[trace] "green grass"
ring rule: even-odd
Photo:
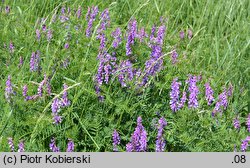
[[[112,151],[112,132],[116,128],[121,136],[121,145],[118,150],[125,151],[125,143],[128,143],[136,125],[137,116],[142,116],[143,123],[148,133],[148,151],[154,151],[157,129],[152,125],[158,120],[157,111],[168,121],[164,136],[167,141],[166,151],[233,151],[235,143],[239,151],[241,142],[249,133],[246,129],[246,118],[249,112],[250,64],[250,0],[213,0],[209,1],[201,0],[149,0],[85,1],[80,0],[54,1],[45,0],[21,1],[6,0],[5,3],[0,3],[0,111],[0,151],[9,151],[7,137],[13,137],[16,144],[24,138],[26,151],[49,151],[49,145],[51,137],[56,137],[58,146],[64,151],[67,144],[67,138],[73,139],[76,145],[76,151]],[[117,79],[102,87],[102,94],[106,97],[103,103],[99,102],[95,92],[93,78],[97,71],[98,64],[97,57],[99,44],[94,35],[90,38],[86,38],[85,31],[87,24],[85,18],[87,6],[98,5],[100,12],[109,7],[111,25],[106,32],[109,44],[112,42],[110,35],[115,28],[120,27],[124,35],[128,22],[133,18],[137,19],[138,27],[144,27],[149,35],[153,24],[159,25],[161,15],[167,18],[167,28],[163,50],[164,54],[170,52],[175,46],[179,56],[179,61],[176,67],[172,65],[168,54],[164,59],[164,70],[157,74],[156,78],[151,78],[149,86],[139,92],[133,88],[122,88]],[[199,96],[199,108],[191,111],[187,106],[176,113],[172,113],[169,104],[169,95],[171,82],[176,76],[184,84],[188,74],[202,74],[203,80],[197,84],[201,92]],[[216,98],[223,91],[223,87],[232,83],[234,90],[233,96],[229,100],[229,105],[222,115],[215,118],[210,117],[213,107],[207,106],[204,97],[204,83],[210,80]],[[62,93],[63,83],[67,83],[70,87],[68,91],[71,105],[60,112],[65,120],[57,126],[53,125],[50,105],[54,96]],[[22,94],[22,87],[28,83],[30,95],[37,93],[37,85],[32,82],[38,83],[42,81],[44,72],[50,76],[55,69],[51,82],[53,95],[43,97],[35,101],[24,101]],[[82,16],[79,20],[75,17],[70,17],[70,28],[65,30],[65,25],[58,21],[52,24],[51,19],[54,13],[59,13],[64,5],[73,9],[82,6]],[[37,21],[42,18],[46,18],[46,25],[54,30],[52,42],[48,43],[46,38],[42,38],[39,44],[36,40],[35,30],[41,26]],[[143,44],[137,43],[133,47],[133,51],[137,60],[135,66],[143,69],[145,61],[149,58],[150,49]],[[40,49],[42,58],[41,63],[42,70],[41,74],[29,72],[29,64],[31,53]],[[11,104],[7,103],[4,96],[5,84],[8,75],[11,75],[16,93]],[[186,31],[192,28],[194,36],[191,40],[187,39],[180,41],[178,33],[182,30]],[[117,52],[117,60],[126,60],[124,39]],[[241,128],[239,132],[233,128],[233,117],[240,115]],[[14,42],[15,50],[14,54],[10,54],[8,49],[3,48],[4,42],[8,46],[10,41]],[[65,58],[70,58],[70,65],[67,69],[60,68],[60,64]],[[68,50],[63,48],[69,30],[71,34],[70,46]],[[20,55],[25,59],[22,68],[18,68]],[[10,5],[11,9],[9,14],[5,14],[4,9],[6,5]],[[78,32],[73,28],[78,24],[82,27]],[[99,18],[93,24],[95,31],[99,22]]]

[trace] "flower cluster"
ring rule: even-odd
[[[114,48],[118,48],[118,47],[122,40],[121,37],[122,36],[121,29],[120,28],[116,28],[115,31],[112,32],[111,36],[114,38],[113,43],[112,42]]]
[[[93,23],[95,20],[98,13],[98,8],[99,7],[95,6],[90,7],[92,8],[88,7],[88,11],[86,17],[86,21],[87,19],[88,25],[86,31],[86,36],[89,37],[90,37],[92,33],[92,29]]]
[[[176,81],[179,79],[177,78],[175,78],[172,83],[171,85],[170,100],[170,107],[173,112],[176,112],[179,108],[178,109],[179,95],[180,91],[179,90],[181,83]]]
[[[68,139],[67,149],[66,152],[73,152],[74,150],[74,145],[75,147],[73,140],[72,139]]]
[[[131,48],[135,41],[135,38],[137,34],[137,21],[134,19],[130,21],[128,25],[127,34],[126,50],[126,55],[128,56],[132,54],[132,48]]]
[[[15,94],[13,90],[11,79],[11,76],[9,75],[7,80],[6,83],[5,93],[5,97],[8,102],[10,102],[11,98],[11,96]]]
[[[197,77],[198,76],[195,76],[189,75],[189,77],[187,81],[185,82],[187,82],[189,86],[188,88],[189,92],[188,105],[189,108],[197,108],[198,106],[198,98],[199,90],[196,84],[198,80]]]
[[[13,140],[14,139],[10,137],[9,139],[8,137],[8,141],[9,147],[11,152],[15,152],[15,148]],[[25,141],[21,140],[18,145],[18,152],[24,152],[25,151],[24,146],[24,142]]]
[[[62,122],[62,118],[59,114],[61,108],[69,106],[71,103],[68,99],[68,98],[67,94],[68,95],[67,91],[68,87],[65,83],[64,86],[63,84],[64,88],[62,99],[60,99],[57,97],[54,98],[52,103],[51,106],[52,113],[53,119],[54,120],[53,124],[58,124]]]
[[[118,147],[117,147],[120,143],[120,138],[119,133],[115,130],[114,130],[112,135],[113,141],[113,150],[114,152],[118,152]]]
[[[241,149],[242,152],[245,152],[247,149],[249,145],[250,137],[250,136],[247,136],[246,139],[242,140]]]
[[[165,121],[165,117],[164,119],[163,117],[159,119],[158,123],[159,123],[158,127],[158,131],[156,143],[156,147],[155,151],[158,152],[163,152],[165,149],[166,142],[163,136],[164,130],[164,128],[167,124],[166,119]]]
[[[212,113],[212,116],[215,116],[216,113],[220,112],[222,113],[224,108],[225,109],[226,109],[228,104],[227,98],[228,100],[227,91],[225,89],[224,90],[219,96],[218,100],[215,105],[215,107]]]
[[[147,148],[147,133],[142,124],[142,118],[140,117],[138,117],[137,122],[137,127],[135,129],[134,133],[132,135],[131,140],[126,146],[127,153],[128,152],[145,152]]]
[[[39,50],[35,52],[32,52],[32,54],[30,60],[30,71],[32,72],[41,70],[39,68],[41,67],[39,66],[40,60],[40,51]]]
[[[249,113],[247,118],[247,122],[246,123],[248,132],[250,132],[250,113]]]
[[[60,152],[59,146],[58,148],[56,145],[55,139],[54,136],[51,140],[51,143],[49,145],[51,151],[54,152]]]
[[[213,93],[213,91],[209,83],[207,83],[203,86],[205,86],[205,94],[208,106],[209,105],[211,105],[214,100]]]
[[[240,123],[238,117],[236,117],[235,119],[234,117],[233,124],[235,129],[238,130],[240,129]]]

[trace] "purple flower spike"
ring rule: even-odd
[[[158,131],[156,143],[156,152],[164,152],[165,148],[166,142],[163,136],[164,132],[164,128],[167,124],[166,119],[165,121],[165,117],[164,119],[163,117],[159,119],[158,123],[159,123],[158,127]]]
[[[181,83],[176,81],[178,81],[178,78],[175,78],[172,83],[171,85],[170,100],[170,107],[173,112],[175,112],[180,109],[178,107],[179,95],[180,91],[179,90]]]
[[[10,13],[10,6],[6,6],[5,9],[5,13],[8,14]]]
[[[184,31],[181,31],[180,34],[180,39],[183,40],[185,36],[185,35]]]
[[[10,53],[14,53],[14,48],[15,48],[12,42],[10,42],[9,47],[9,49]]]
[[[188,37],[190,40],[193,36],[193,33],[191,29],[188,29]]]
[[[189,94],[188,107],[191,108],[197,108],[198,106],[198,97],[197,99],[199,92],[199,90],[196,84],[197,82],[197,76],[195,76],[189,75],[189,80],[188,78],[187,82],[189,86],[188,91],[189,89]]]
[[[39,41],[41,37],[40,30],[38,29],[36,29],[36,36],[38,41]]]
[[[18,68],[21,68],[23,64],[23,58],[24,57],[20,56],[19,61]]]
[[[178,107],[179,109],[183,108],[186,101],[187,99],[185,90],[184,92],[183,90],[183,94],[181,99],[179,103],[178,102]]]
[[[67,150],[66,152],[73,152],[74,150],[74,143],[72,139],[68,139]]]
[[[178,54],[175,49],[171,52],[172,64],[176,64],[178,61],[177,62]]]
[[[57,98],[55,98],[52,103],[51,107],[52,109],[52,113],[57,113],[59,111],[61,104],[59,99]]]
[[[126,50],[126,55],[128,56],[132,54],[132,50],[131,46],[134,44],[136,35],[137,33],[137,21],[134,19],[135,20],[131,20],[128,25],[127,35]]]
[[[56,145],[55,138],[53,138],[52,137],[51,142],[49,146],[51,151],[54,152],[60,152],[59,146],[58,148]]]
[[[222,113],[224,108],[225,109],[226,109],[228,104],[227,97],[227,93],[225,89],[219,96],[219,98],[215,105],[215,107],[212,113],[213,117],[217,112],[221,112]]]
[[[22,139],[18,145],[18,152],[24,152],[25,151],[24,146],[24,141]]]
[[[99,7],[95,6],[90,7],[92,8],[88,7],[88,11],[86,17],[86,21],[87,19],[88,25],[86,31],[86,36],[89,37],[90,37],[92,33],[92,29],[93,23],[95,20],[98,13],[98,8]]]
[[[70,105],[71,103],[69,99],[68,101],[68,94],[67,90],[68,86],[65,84],[63,84],[64,92],[63,91],[62,102],[62,107],[66,107]]]
[[[78,7],[77,13],[77,17],[79,20],[82,14],[82,8],[80,7]]]
[[[30,70],[31,72],[38,71],[39,70],[40,56],[40,51],[39,50],[35,52],[32,52],[32,54],[30,60]]]
[[[111,36],[114,38],[113,42],[113,46],[114,48],[118,48],[118,47],[122,40],[121,37],[122,33],[121,35],[121,29],[119,28],[115,28],[117,29],[113,32],[112,32]]]
[[[47,33],[47,40],[50,41],[51,41],[53,34],[52,35],[52,30],[50,28]]]
[[[249,112],[246,124],[248,132],[250,132],[250,114]]]
[[[12,95],[14,95],[14,93],[11,81],[11,76],[9,75],[7,80],[6,83],[5,93],[5,97],[8,102],[10,102],[11,96]]]
[[[13,139],[12,138],[8,138],[8,142],[11,152],[14,152],[15,148],[14,146]]]
[[[250,136],[247,136],[246,139],[242,140],[241,149],[242,152],[246,152],[247,149],[249,145],[250,137]]]
[[[23,97],[27,97],[27,93],[28,89],[27,85],[24,85],[23,88],[23,93],[22,91]]]
[[[143,28],[145,27],[141,28],[137,36],[139,38],[140,42],[140,43],[144,42],[144,39],[148,37],[148,35],[145,31],[145,28]]]
[[[119,134],[115,129],[112,135],[113,141],[113,150],[114,152],[118,152],[118,148],[117,147],[120,143],[120,138]]]
[[[236,119],[235,117],[233,121],[234,127],[237,131],[238,130],[240,129],[240,123],[238,117],[236,117]]]
[[[137,122],[137,127],[135,129],[134,133],[132,135],[130,143],[129,142],[126,146],[127,151],[132,152],[145,152],[147,148],[147,133],[142,124],[142,118],[140,117],[138,117]]]
[[[205,86],[205,94],[208,106],[209,105],[211,105],[214,100],[213,93],[213,91],[209,83],[207,83],[203,86]]]
[[[65,43],[64,48],[67,49],[69,48],[69,43]]]
[[[124,60],[126,61],[122,61],[120,64],[118,70],[117,68],[118,75],[118,79],[122,86],[122,87],[126,87],[128,82],[132,80],[133,78],[133,74],[134,76],[133,72],[132,63],[128,60]]]

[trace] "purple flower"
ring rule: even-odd
[[[6,83],[5,93],[5,97],[8,102],[10,102],[11,96],[12,95],[14,95],[14,93],[11,81],[11,76],[9,75],[7,80]]]
[[[227,95],[229,96],[232,96],[233,92],[233,86],[230,82],[229,87],[227,91]]]
[[[145,28],[143,28],[145,27],[141,28],[137,35],[137,36],[142,44],[143,41],[144,43],[144,39],[149,36],[147,34],[145,31]]]
[[[181,84],[181,83],[176,81],[178,81],[178,78],[175,78],[172,83],[171,85],[170,100],[170,107],[173,112],[175,112],[180,109],[178,107],[179,97],[179,92],[180,94],[179,88]]]
[[[188,29],[188,37],[190,40],[193,36],[193,33],[191,29]]]
[[[15,147],[14,146],[13,139],[12,138],[8,138],[8,142],[11,152],[14,152]]]
[[[186,101],[187,100],[186,93],[184,90],[180,101],[178,104],[178,109],[179,109],[183,108]]]
[[[47,29],[46,24],[43,24],[42,27],[42,31],[45,32],[46,32]]]
[[[40,30],[38,29],[36,29],[36,36],[38,41],[39,41],[41,37]]]
[[[137,21],[134,19],[130,21],[128,25],[127,34],[126,50],[126,54],[127,56],[132,54],[132,51],[131,46],[134,44],[137,31]]]
[[[68,86],[65,84],[63,84],[63,86],[64,90],[62,98],[62,104],[61,102],[62,106],[62,107],[66,107],[70,105],[71,103],[69,99],[68,101],[68,94],[67,90]]]
[[[10,42],[9,47],[10,53],[14,53],[14,48],[15,48],[12,42]]]
[[[126,87],[128,82],[132,80],[134,75],[133,72],[133,70],[131,62],[128,60],[124,60],[126,61],[122,61],[116,71],[118,74],[118,79],[122,86],[122,87]]]
[[[37,91],[37,94],[41,97],[42,97],[43,87],[45,83],[45,80],[42,80],[39,84]]]
[[[228,104],[227,99],[227,93],[225,89],[219,96],[219,98],[215,105],[215,107],[212,113],[212,116],[216,116],[214,115],[218,112],[222,112],[223,107],[225,109],[226,109]]]
[[[250,132],[250,114],[249,112],[246,124],[248,132]]]
[[[242,140],[241,149],[242,152],[246,152],[247,148],[248,148],[249,144],[248,144],[250,140],[250,136],[247,136],[246,139]]]
[[[86,36],[89,37],[90,37],[92,33],[92,29],[93,23],[95,20],[98,13],[98,8],[99,7],[95,6],[90,7],[92,8],[88,7],[88,11],[86,17],[86,21],[87,19],[88,25],[86,31]]]
[[[59,146],[58,148],[56,145],[55,139],[54,136],[51,140],[51,142],[49,146],[51,151],[54,152],[60,152]]]
[[[61,14],[65,14],[66,10],[66,7],[64,5],[61,9]]]
[[[189,89],[189,94],[188,107],[191,108],[197,108],[198,106],[198,99],[197,99],[199,92],[199,90],[196,84],[197,82],[197,76],[195,76],[189,75],[189,79],[185,82],[187,82],[189,86],[188,91]]]
[[[47,33],[47,40],[50,41],[51,41],[53,34],[52,35],[52,30],[50,28]]]
[[[134,147],[133,147],[132,143],[128,143],[127,145],[126,143],[126,151],[129,152],[133,152]]]
[[[37,52],[32,52],[32,54],[30,60],[30,70],[31,72],[38,71],[39,70],[40,56],[40,51],[35,51]]]
[[[61,106],[61,103],[59,99],[57,98],[55,98],[52,103],[51,107],[52,111],[52,113],[58,113],[59,110]]]
[[[48,95],[51,95],[51,90],[50,79],[48,77],[46,81],[46,86]]]
[[[99,60],[100,60],[98,68],[97,73],[95,76],[95,80],[96,86],[95,86],[98,97],[99,97],[101,101],[103,97],[101,97],[100,92],[100,87],[103,83],[104,81],[107,85],[110,79],[110,78],[114,71],[114,67],[116,66],[116,57],[114,56],[112,56],[106,52],[102,53],[104,54],[99,55]]]
[[[64,48],[67,49],[69,48],[69,43],[65,43]]]
[[[236,119],[235,117],[233,121],[234,127],[235,129],[239,130],[240,128],[240,123],[238,117],[236,117]]]
[[[120,138],[119,134],[115,129],[112,135],[113,141],[113,150],[114,152],[118,152],[118,148],[117,147],[120,143]]]
[[[74,150],[74,141],[73,143],[72,139],[68,139],[67,150],[66,152],[73,152]]]
[[[18,68],[21,68],[23,64],[23,58],[24,57],[20,56],[19,61]]]
[[[112,32],[111,36],[114,38],[113,42],[113,46],[114,48],[118,48],[118,47],[122,40],[121,37],[122,33],[121,35],[121,29],[120,28],[116,28],[116,30]]]
[[[58,124],[62,122],[62,117],[58,115],[61,105],[61,103],[59,99],[57,98],[56,97],[53,101],[51,106],[53,119],[54,120],[53,124]]]
[[[143,152],[146,151],[147,147],[147,133],[142,124],[142,118],[140,117],[138,117],[137,122],[137,127],[135,129],[134,133],[132,135],[130,143],[126,145],[127,151]]]
[[[65,15],[61,15],[60,17],[60,21],[63,23],[69,20],[69,19],[70,18]]]
[[[181,31],[180,34],[180,39],[184,39],[185,35],[184,31]]]
[[[176,64],[177,62],[178,54],[175,49],[171,52],[172,64]]]
[[[10,13],[10,6],[6,6],[5,9],[5,13],[8,14]]]
[[[208,105],[211,105],[214,100],[213,93],[213,91],[209,83],[207,83],[203,86],[205,86],[205,94]]]
[[[82,12],[82,8],[80,7],[78,7],[77,14],[77,18],[80,19]]]
[[[25,151],[24,146],[24,141],[22,139],[18,145],[18,152],[24,152]]]
[[[27,97],[27,92],[28,88],[27,85],[24,85],[23,88],[23,92],[22,93],[24,97]]]
[[[156,152],[164,152],[165,148],[166,142],[163,136],[164,130],[164,128],[167,124],[166,119],[165,121],[165,117],[164,119],[163,117],[159,119],[158,123],[159,123],[158,127],[158,131],[156,143]]]

